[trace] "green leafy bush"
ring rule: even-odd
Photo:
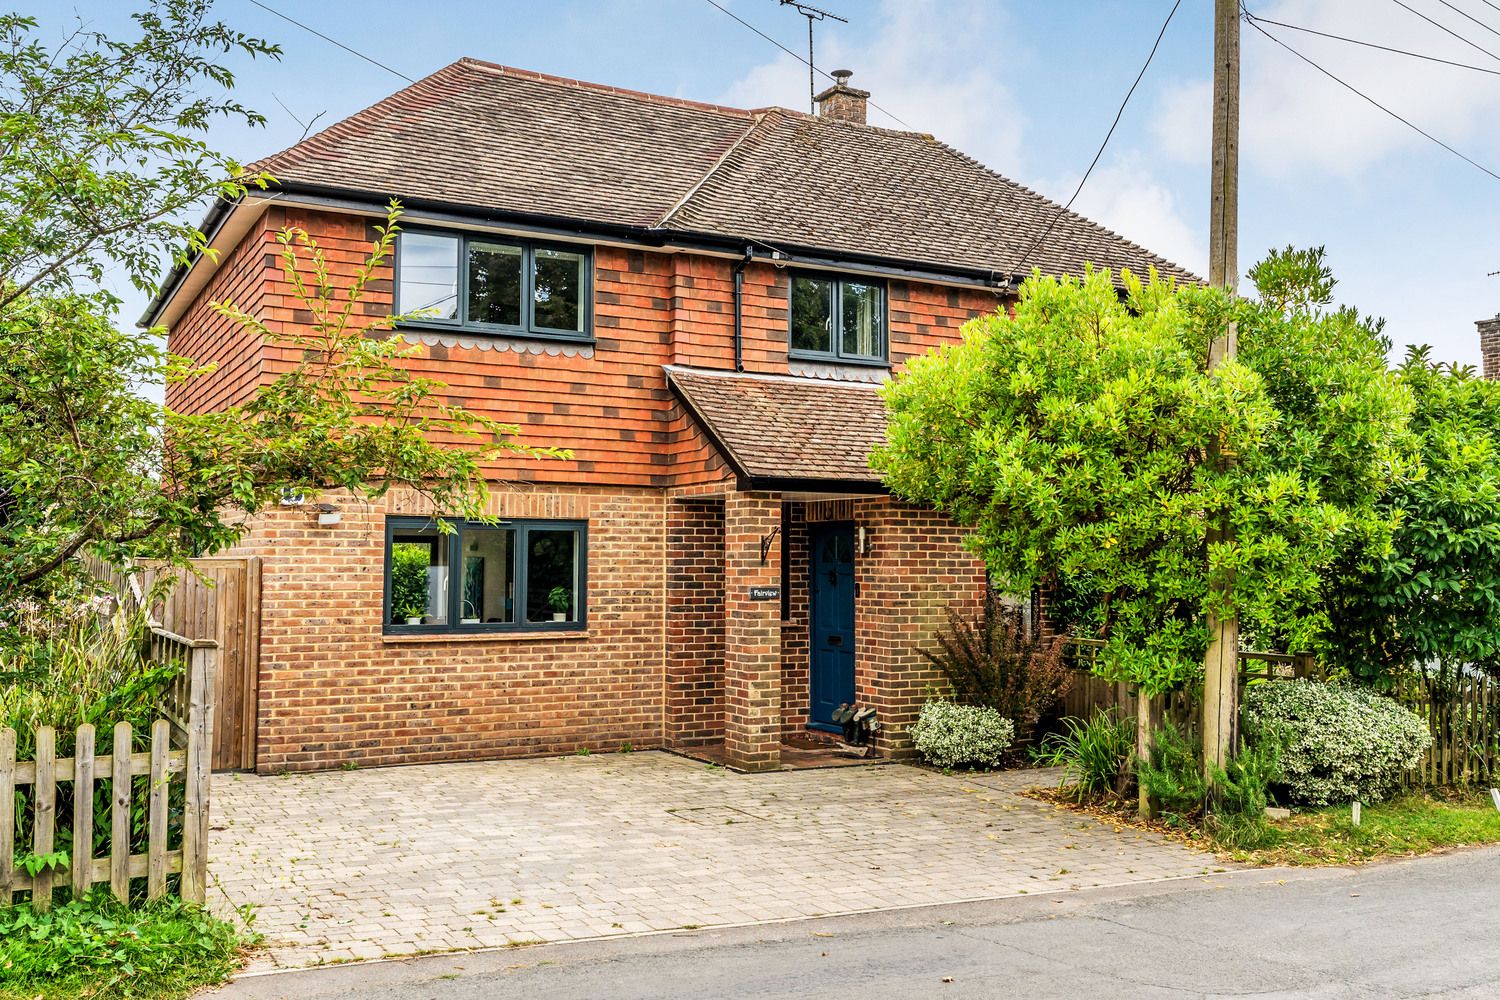
[[[1274,739],[1266,738],[1254,744],[1242,744],[1237,754],[1223,768],[1213,767],[1213,782],[1206,781],[1200,746],[1175,726],[1170,725],[1156,732],[1149,760],[1137,763],[1137,779],[1145,786],[1160,810],[1168,820],[1183,820],[1205,812],[1204,822],[1218,830],[1230,817],[1247,817],[1251,823],[1263,821],[1264,811],[1270,800],[1269,788],[1279,779],[1280,746]]]
[[[1123,794],[1130,772],[1130,763],[1134,750],[1134,730],[1132,721],[1119,718],[1100,708],[1089,720],[1070,718],[1062,720],[1063,731],[1046,736],[1032,756],[1038,765],[1065,768],[1063,788],[1075,798],[1081,800],[1111,793]]]
[[[1064,661],[1065,635],[1045,637],[1036,629],[1026,629],[1019,610],[991,590],[973,620],[956,608],[949,608],[946,628],[935,637],[937,648],[921,654],[942,672],[951,689],[953,699],[961,704],[989,707],[1013,722],[1020,742],[1029,741],[1041,716],[1052,710],[1071,684],[1072,670]]]
[[[1203,809],[1208,793],[1200,752],[1176,726],[1169,725],[1157,731],[1147,760],[1137,762],[1137,779],[1145,787],[1159,810],[1169,818],[1182,818],[1196,814]]]
[[[922,707],[918,719],[909,732],[918,754],[929,763],[944,768],[998,766],[1014,738],[1014,725],[992,708],[960,705],[945,701],[929,701]]]
[[[1433,740],[1426,725],[1419,717],[1391,700],[1361,689],[1302,680],[1255,684],[1246,689],[1243,714],[1245,734],[1253,745],[1270,742],[1280,745],[1278,787],[1284,788],[1290,802],[1308,805],[1326,805],[1350,801],[1379,802],[1396,790],[1402,773],[1416,765]]]
[[[203,985],[221,982],[238,966],[241,947],[246,943],[235,926],[211,916],[206,910],[170,897],[129,910],[101,891],[84,900],[67,903],[41,914],[26,904],[0,909],[0,998],[18,997],[184,997]]]

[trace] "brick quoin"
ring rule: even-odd
[[[750,771],[778,767],[781,737],[805,730],[808,711],[807,523],[834,516],[866,527],[869,549],[856,555],[856,695],[879,712],[881,753],[906,753],[905,729],[935,677],[919,655],[951,602],[976,600],[983,587],[983,568],[963,546],[963,532],[940,517],[879,497],[827,502],[742,489],[724,458],[667,387],[662,365],[733,369],[733,258],[599,245],[593,248],[594,343],[584,345],[410,332],[413,372],[447,383],[446,399],[518,427],[525,444],[570,448],[569,461],[504,456],[484,471],[497,484],[491,510],[498,516],[587,520],[588,624],[585,632],[460,636],[387,636],[382,629],[385,518],[428,511],[399,490],[372,504],[330,494],[344,512],[341,524],[322,528],[306,508],[278,508],[255,518],[233,554],[255,554],[264,560],[256,768],[264,772],[605,750],[695,746],[722,740],[732,762]],[[211,373],[168,388],[168,404],[185,412],[205,412],[242,402],[294,361],[280,345],[259,342],[212,311],[210,302],[230,300],[281,333],[308,321],[280,270],[275,235],[283,226],[303,227],[322,246],[335,282],[348,283],[369,252],[375,218],[274,205],[220,261],[169,333],[170,351],[216,367]],[[887,283],[891,365],[957,340],[962,323],[1005,305],[993,292],[892,279]],[[743,367],[750,373],[787,375],[789,270],[756,260],[743,271]],[[392,311],[393,271],[388,264],[371,284],[363,311],[372,318]],[[787,603],[749,600],[749,587],[783,585],[781,534],[785,534]],[[759,545],[778,528],[763,565]]]

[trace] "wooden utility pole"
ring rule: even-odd
[[[1237,0],[1215,0],[1209,282],[1234,294],[1237,284],[1237,202],[1240,66],[1240,8]],[[1205,765],[1225,766],[1234,751],[1237,730],[1239,627],[1237,616],[1223,617],[1209,615],[1210,642],[1205,661],[1202,738]],[[1235,356],[1237,331],[1232,321],[1210,347],[1207,368],[1211,373],[1219,364]],[[1219,514],[1208,530],[1209,546],[1233,539],[1227,514]],[[1227,597],[1233,578],[1210,578],[1210,587]],[[1218,442],[1211,443],[1213,461],[1227,461],[1233,458],[1219,453]]]

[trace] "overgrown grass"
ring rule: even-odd
[[[1213,837],[1214,845],[1235,861],[1259,865],[1323,865],[1356,864],[1384,858],[1417,855],[1454,847],[1500,843],[1500,816],[1488,794],[1412,793],[1383,804],[1364,806],[1360,826],[1353,826],[1349,805],[1299,812],[1287,820],[1262,823],[1251,829],[1227,830]]]
[[[170,898],[128,909],[103,893],[57,906],[48,913],[36,913],[27,904],[0,910],[0,1000],[61,1000],[67,998],[129,998],[133,1000],[172,1000],[188,996],[201,987],[222,982],[238,967],[249,938],[231,924],[214,917],[201,908]]]

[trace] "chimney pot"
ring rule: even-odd
[[[866,124],[866,107],[870,92],[850,87],[849,82],[853,72],[846,69],[833,70],[834,84],[815,96],[819,117],[859,124]]]

